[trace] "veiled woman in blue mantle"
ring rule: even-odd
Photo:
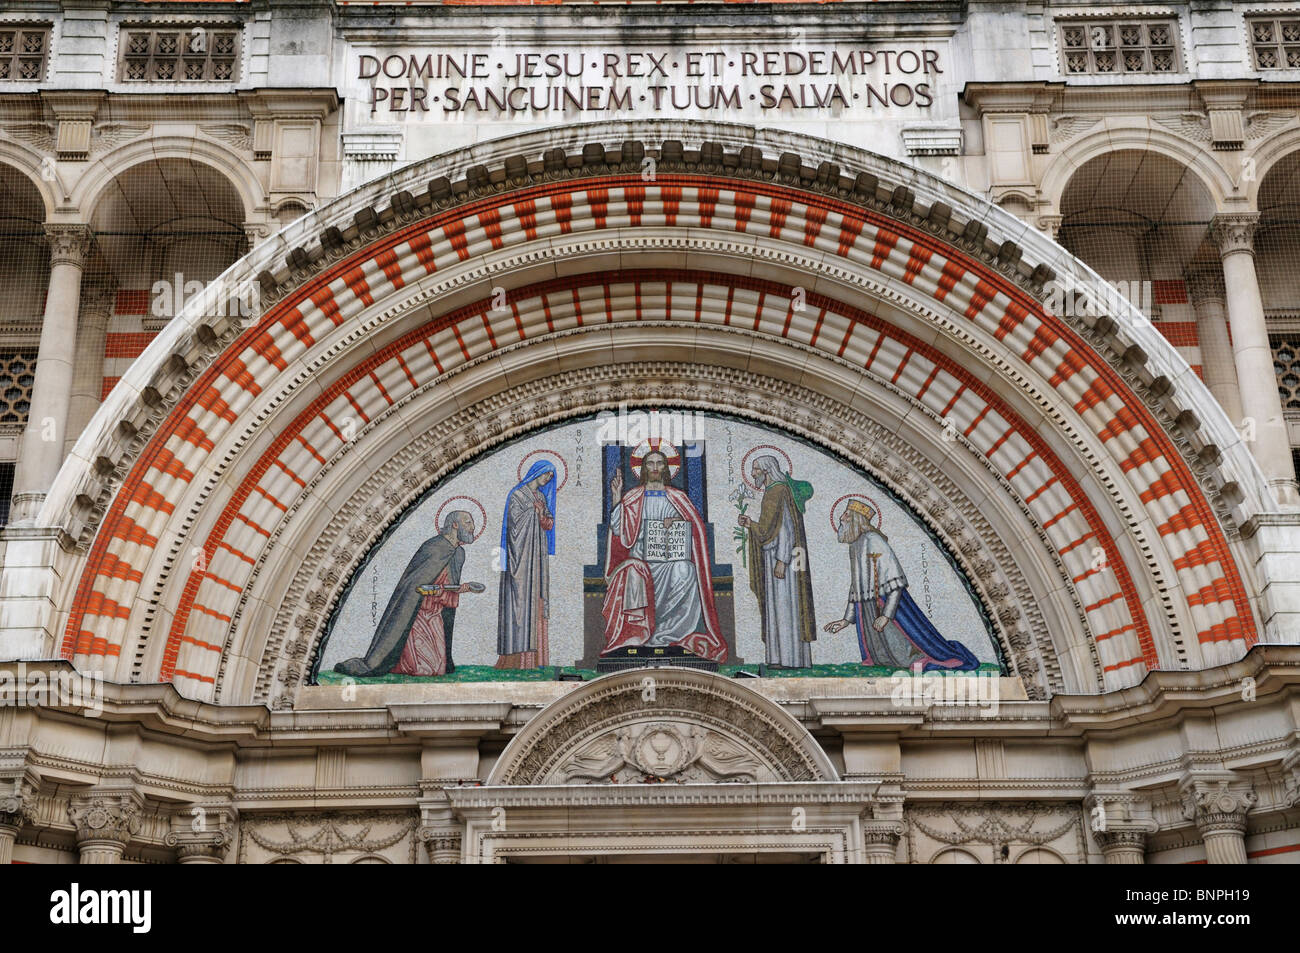
[[[501,570],[498,621],[498,669],[532,669],[550,664],[547,631],[549,613],[549,557],[555,553],[556,471],[553,463],[543,460],[535,463],[508,495],[503,516],[500,549]]]

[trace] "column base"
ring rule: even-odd
[[[1278,505],[1287,509],[1300,509],[1300,485],[1291,480],[1269,480],[1269,487]]]
[[[28,492],[14,494],[11,499],[11,506],[8,526],[35,526],[36,518],[46,497],[45,493]]]

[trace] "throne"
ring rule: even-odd
[[[628,650],[602,659],[605,634],[605,624],[602,609],[607,589],[605,573],[609,534],[608,516],[615,503],[608,484],[621,467],[625,488],[636,486],[640,476],[630,467],[633,448],[617,443],[603,445],[601,456],[601,521],[597,526],[597,556],[595,565],[584,565],[584,644],[583,657],[575,662],[577,668],[605,670],[659,664],[692,666],[694,658],[675,648]],[[709,517],[705,460],[706,440],[683,441],[678,472],[668,481],[670,485],[686,493],[704,521],[711,574],[711,585],[720,629],[728,650],[727,664],[743,664],[736,650],[734,615],[734,581],[732,564],[715,562],[716,551],[714,526]]]

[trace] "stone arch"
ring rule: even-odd
[[[266,203],[262,182],[242,155],[220,144],[183,136],[164,136],[155,138],[143,138],[111,151],[91,165],[80,178],[73,190],[72,205],[84,209],[88,217],[104,197],[105,191],[114,180],[134,167],[148,162],[172,158],[195,161],[218,172],[233,186],[243,205],[245,221],[257,221]]]
[[[816,781],[837,781],[839,776],[827,755],[799,722],[771,700],[721,675],[681,668],[628,671],[595,679],[543,708],[506,746],[485,783],[489,786],[600,782],[624,772],[681,780]],[[660,754],[644,742],[662,739]]]
[[[1263,183],[1278,164],[1300,150],[1300,128],[1292,128],[1277,133],[1266,138],[1253,149],[1250,155],[1255,161],[1254,173],[1247,190],[1248,208],[1258,210],[1259,206],[1259,191]]]
[[[884,406],[917,439],[937,440],[946,422],[989,464],[990,498],[1018,499],[1030,511],[1020,530],[1034,559],[1056,565],[1062,591],[1083,610],[1084,652],[1097,655],[1104,678],[1089,686],[1090,663],[1071,660],[1074,691],[1129,685],[1150,667],[1212,664],[1210,649],[1238,652],[1255,640],[1255,621],[1234,529],[1239,518],[1268,504],[1262,477],[1223,413],[1167,342],[1131,311],[1075,324],[1043,309],[1040,296],[1054,269],[1088,271],[1025,224],[924,174],[839,145],[707,124],[666,127],[636,122],[563,131],[585,145],[570,152],[532,133],[402,171],[295,223],[231,268],[224,285],[257,280],[266,310],[251,320],[224,312],[210,296],[195,302],[150,346],[78,441],[42,511],[78,539],[58,648],[70,658],[117,666],[117,678],[182,680],[186,691],[209,697],[228,665],[242,667],[240,699],[261,676],[283,592],[252,595],[251,577],[276,551],[281,523],[327,472],[345,495],[411,443],[410,420],[349,447],[330,417],[350,405],[384,415],[400,396],[435,394],[449,408],[470,402],[452,383],[473,370],[479,394],[493,394],[618,340],[625,362],[656,343],[704,371],[700,356],[796,382],[852,406]],[[440,453],[380,493],[400,501],[456,465],[456,454]],[[518,424],[510,419],[478,422],[465,432],[482,448]],[[296,637],[283,644],[298,669],[274,669],[287,686],[301,680],[307,644]],[[660,322],[638,312],[645,285],[674,301]],[[330,592],[312,589],[300,629],[318,625]],[[483,295],[502,280],[510,308],[494,314]],[[593,277],[624,256],[642,269],[624,266],[596,292]],[[703,347],[705,337],[743,332],[744,347]],[[646,184],[637,173],[647,151],[658,155],[657,179]],[[808,313],[794,313],[792,287],[807,276]],[[318,563],[326,591],[341,584],[336,571]],[[576,334],[584,339],[561,359],[558,342]],[[1106,555],[1099,577],[1092,550]]]
[[[945,847],[940,850],[927,862],[932,865],[953,864],[980,864],[979,860],[972,852],[956,847]]]
[[[1169,158],[1191,171],[1200,181],[1214,201],[1216,211],[1221,211],[1241,197],[1239,186],[1210,152],[1193,142],[1151,123],[1147,127],[1104,128],[1081,136],[1063,148],[1044,171],[1040,187],[1041,200],[1055,213],[1060,209],[1062,198],[1071,179],[1086,163],[1107,153],[1128,150],[1146,151]]]
[[[45,156],[19,143],[0,141],[0,163],[19,172],[29,183],[41,198],[44,208],[45,220],[49,221],[57,208],[61,205],[60,198],[54,191],[50,182],[41,175],[41,167]]]

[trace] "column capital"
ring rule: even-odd
[[[1259,800],[1250,781],[1231,777],[1186,778],[1182,784],[1184,818],[1194,822],[1202,834],[1227,833],[1243,834],[1246,828],[1246,816]]]
[[[1222,269],[1216,265],[1189,269],[1185,274],[1185,281],[1189,299],[1194,306],[1212,302],[1224,303],[1226,299],[1226,289]]]
[[[92,233],[89,226],[81,224],[46,223],[44,227],[47,243],[51,250],[51,267],[61,264],[70,264],[79,267],[83,266],[92,241]]]
[[[143,801],[139,794],[133,791],[95,791],[71,798],[68,807],[69,816],[75,828],[78,845],[84,848],[93,844],[111,844],[123,849],[140,827]]]
[[[441,787],[433,787],[417,802],[421,813],[421,823],[416,835],[423,844],[431,864],[457,864],[461,863],[464,825],[455,815],[447,796]]]
[[[1222,257],[1241,252],[1254,253],[1253,243],[1254,236],[1260,220],[1259,214],[1254,212],[1247,213],[1227,213],[1215,215],[1210,224],[1210,233]]]
[[[1290,755],[1283,761],[1282,768],[1284,775],[1284,791],[1283,798],[1288,807],[1295,807],[1300,806],[1300,751]]]
[[[1114,829],[1102,831],[1093,830],[1093,837],[1104,854],[1109,854],[1113,852],[1131,850],[1137,852],[1145,853],[1147,838],[1150,832],[1140,829]]]
[[[106,319],[113,309],[118,288],[118,283],[112,276],[98,275],[83,280],[80,291],[82,316],[90,315],[95,316],[101,315]]]
[[[8,790],[0,796],[0,828],[11,828],[15,833],[24,826],[34,824],[37,817],[37,787],[27,778],[20,776],[13,778]]]
[[[1151,803],[1146,797],[1127,791],[1113,791],[1094,791],[1085,798],[1084,805],[1090,816],[1089,826],[1096,844],[1106,858],[1106,863],[1144,863],[1147,837],[1160,828],[1154,818]]]
[[[172,829],[164,839],[167,846],[176,848],[179,862],[184,863],[206,862],[211,863],[222,863],[230,846],[234,843],[238,814],[233,804],[226,802],[205,802],[191,805],[190,809],[172,816]]]

